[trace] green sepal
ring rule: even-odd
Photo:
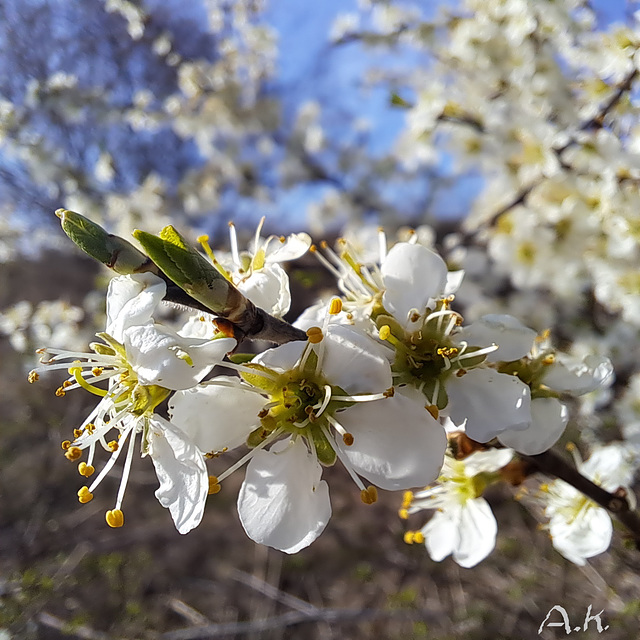
[[[221,315],[226,316],[228,312],[228,302],[229,294],[236,289],[198,251],[188,245],[182,237],[170,224],[162,230],[159,237],[140,230],[134,231],[133,235],[138,240],[155,264],[176,284],[196,300],[215,313]]]
[[[255,354],[245,353],[235,353],[227,357],[230,361],[236,364],[245,364],[251,362],[252,359],[255,358]]]
[[[126,275],[143,271],[154,268],[146,255],[125,239],[109,233],[99,225],[78,213],[63,209],[58,209],[55,213],[61,220],[62,229],[73,242],[82,250],[90,256],[122,275]]]
[[[140,416],[146,413],[152,413],[155,408],[171,394],[170,390],[158,385],[143,385],[137,384],[132,392],[133,407],[130,410],[132,414]]]

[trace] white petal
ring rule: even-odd
[[[244,443],[249,435],[259,424],[258,414],[263,408],[266,401],[263,397],[246,389],[206,384],[184,391],[177,391],[169,401],[169,410],[172,422],[185,431],[202,452],[213,452],[234,448]],[[219,376],[213,380],[226,381],[238,385],[238,378]]]
[[[565,557],[576,564],[581,565],[585,564],[586,559],[602,553],[607,550],[610,544],[613,530],[611,519],[607,512],[602,507],[590,506],[587,511],[580,516],[568,521],[560,514],[553,516],[549,524],[549,532],[552,538],[553,546]]]
[[[458,340],[464,340],[474,346],[488,346],[494,343],[498,345],[498,349],[487,356],[487,362],[510,361],[519,360],[531,351],[537,334],[534,330],[527,327],[514,317],[507,315],[491,314],[482,317],[474,323],[463,328],[459,334]]]
[[[433,560],[439,562],[452,553],[457,547],[459,543],[459,522],[461,505],[453,505],[445,511],[436,511],[427,524],[423,527],[421,531],[425,537],[425,545],[430,556]]]
[[[288,553],[294,553],[308,546],[322,533],[331,515],[331,509],[327,483],[321,479],[322,468],[307,450],[302,440],[298,439],[294,444],[287,441],[276,443],[270,451],[258,451],[250,461],[238,498],[238,510],[241,522],[248,536],[255,541]]]
[[[507,465],[511,460],[513,456],[513,451],[509,449],[490,449],[486,451],[478,451],[473,453],[464,460],[465,475],[472,477],[483,472],[492,472],[500,469]]]
[[[339,386],[350,394],[383,392],[392,386],[392,379],[390,363],[387,358],[388,350],[365,334],[347,326],[335,324],[329,326],[325,339],[326,343],[322,363],[322,373],[331,384]]]
[[[453,553],[454,560],[461,566],[465,568],[473,567],[488,556],[494,550],[497,533],[497,522],[488,503],[482,498],[466,501],[461,510],[459,526],[459,543]]]
[[[180,429],[156,415],[151,421],[149,433],[149,452],[155,467],[160,486],[155,494],[162,506],[169,509],[177,529],[180,533],[185,534],[199,524],[203,516],[209,485],[207,469],[203,456]]]
[[[506,429],[525,429],[531,421],[530,402],[530,391],[528,386],[514,376],[497,372],[491,369],[472,369],[461,377],[453,376],[448,380],[446,387],[449,398],[449,402],[446,408],[448,414],[456,424],[462,424],[466,419],[466,433],[470,438],[479,442],[487,442]]]
[[[536,455],[548,450],[555,444],[565,430],[569,415],[565,405],[555,398],[536,398],[531,401],[531,410],[532,422],[526,429],[522,430],[507,429],[498,435],[499,441],[504,445],[511,448],[520,453],[527,455]]]
[[[613,368],[609,359],[603,356],[589,355],[581,361],[565,356],[557,356],[558,360],[548,367],[543,379],[544,384],[557,391],[572,393],[576,395],[581,395],[597,389],[604,385],[613,374]]]
[[[388,490],[398,490],[427,485],[435,480],[441,471],[447,441],[444,429],[426,410],[423,403],[416,402],[400,393],[387,399],[357,404],[336,414],[336,419],[355,439],[351,446],[345,446],[340,438],[336,443],[356,472],[380,488]]]
[[[107,294],[107,313],[106,332],[118,341],[122,343],[124,330],[129,327],[147,323],[151,318],[156,308],[166,293],[166,285],[158,276],[149,273],[114,277],[110,282]]]
[[[405,243],[397,243],[390,250],[382,263],[381,268],[385,289],[383,296],[383,306],[391,313],[404,325],[412,309],[416,309],[422,314],[429,300],[442,294],[447,280],[447,267],[443,259],[436,253],[421,245]]]
[[[275,263],[259,271],[255,271],[246,279],[237,284],[237,288],[258,307],[277,317],[281,317],[288,312],[291,302],[291,297],[289,287],[289,279],[287,274],[279,264]]]
[[[124,331],[124,343],[130,363],[142,384],[155,384],[170,389],[186,389],[192,387],[202,380],[212,369],[215,365],[221,362],[226,354],[237,345],[234,338],[223,338],[212,340],[204,340],[193,338],[183,338],[171,330],[161,325],[150,323],[145,325],[132,327]]]
[[[265,260],[267,264],[272,264],[296,259],[305,254],[311,245],[312,241],[309,235],[305,233],[290,234],[283,243],[279,237],[272,236],[268,239],[265,248]]]

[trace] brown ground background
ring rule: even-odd
[[[599,634],[594,623],[574,637],[632,640],[640,635],[640,554],[626,549],[620,532],[616,532],[612,549],[584,568],[576,567],[558,555],[528,509],[511,499],[511,489],[494,490],[489,496],[501,529],[495,553],[471,571],[460,568],[450,559],[434,564],[421,546],[406,546],[402,540],[404,523],[395,516],[401,496],[382,492],[377,505],[361,505],[357,491],[342,468],[327,469],[334,515],[323,535],[309,548],[292,557],[254,544],[245,536],[235,512],[235,497],[243,475],[238,471],[210,501],[202,525],[186,536],[181,536],[153,495],[157,484],[151,460],[136,460],[124,503],[126,525],[113,531],[104,523],[104,511],[112,507],[119,479],[114,476],[103,482],[91,504],[79,505],[75,493],[82,483],[75,466],[63,457],[59,444],[92,407],[93,399],[78,391],[58,399],[52,394],[60,379],[53,374],[33,386],[25,382],[29,366],[0,337],[0,639],[58,638],[173,640],[193,638],[302,639],[522,639],[567,637],[563,628],[537,630],[553,604],[565,607],[573,627],[582,626],[589,604],[610,627]],[[91,262],[50,255],[45,260],[20,266],[0,265],[0,308],[25,297],[35,301],[61,297],[78,304],[99,272]],[[424,520],[418,516],[411,524],[418,527]]]

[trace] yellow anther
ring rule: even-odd
[[[74,429],[73,434],[74,434],[74,438],[78,438],[82,435],[83,431],[84,430],[78,429]]]
[[[386,398],[393,397],[395,394],[395,388],[392,386],[384,391],[383,394]]]
[[[217,477],[215,476],[209,476],[209,486],[208,493],[209,495],[216,494],[221,491],[221,485],[220,485]]]
[[[65,452],[67,453],[64,454],[66,458],[72,461],[74,461],[80,458],[82,454],[82,450],[78,447],[72,446]]]
[[[540,485],[539,489],[540,491],[545,493],[549,492],[549,484],[545,483],[544,483]]]
[[[425,540],[423,533],[420,531],[415,531],[414,534],[413,538],[413,542],[417,544],[423,544]]]
[[[63,387],[58,387],[60,388],[56,389],[55,394],[57,397],[62,397],[66,395],[66,393]]]
[[[285,243],[286,241],[286,240],[285,236],[281,236],[280,235],[279,240],[281,243]]]
[[[111,440],[107,445],[108,448],[113,452],[117,451],[119,446],[117,442],[115,440]]]
[[[435,405],[426,405],[425,407],[427,411],[431,414],[433,418],[437,420],[439,417],[439,411],[437,406]]]
[[[34,370],[28,373],[28,381],[29,383],[33,383],[38,380],[39,380],[39,374],[35,371]]]
[[[199,236],[198,236],[196,240],[200,244],[209,242],[209,237],[207,234],[203,234]]]
[[[398,511],[398,514],[400,518],[405,520],[408,519],[409,514],[407,509],[406,509],[403,508]]]
[[[66,451],[70,448],[71,444],[72,443],[68,440],[64,440],[61,444],[61,448],[65,451]]]
[[[105,518],[108,525],[113,528],[118,528],[123,526],[124,522],[124,516],[123,512],[119,509],[112,510],[108,510],[105,515]]]
[[[329,247],[328,242],[326,240],[322,240],[320,243],[321,248],[326,249]]]
[[[83,486],[77,493],[78,498],[80,503],[84,504],[90,502],[93,498],[93,494],[89,490],[87,486]]]
[[[382,340],[387,340],[391,334],[391,331],[389,325],[384,325],[380,328],[379,333],[379,338]]]
[[[318,327],[310,327],[306,332],[308,339],[311,344],[316,344],[320,343],[323,339],[323,335],[322,330]]]
[[[89,465],[83,461],[79,463],[78,468],[79,474],[86,477],[90,477],[95,472],[95,468],[91,465]]]
[[[102,367],[95,367],[92,369],[92,373],[94,376],[98,376],[102,374],[104,370]]]
[[[575,450],[576,449],[576,445],[572,442],[568,442],[565,447],[568,452],[571,452]]]
[[[313,244],[309,247],[309,250],[312,254],[313,253],[317,252],[317,248],[315,244]]]
[[[95,430],[95,425],[92,423],[88,423],[85,427],[90,436]]]
[[[62,383],[62,387],[66,389],[67,388],[71,386],[73,384],[71,380],[66,380]]]
[[[554,363],[556,359],[554,354],[549,354],[544,357],[542,361],[544,365],[550,365]]]
[[[403,493],[402,507],[407,508],[412,503],[414,495],[413,492],[408,490]]]
[[[345,433],[343,436],[343,441],[346,446],[352,446],[354,442],[354,436],[350,433]]]
[[[378,498],[377,490],[374,486],[370,485],[365,489],[361,491],[361,499],[363,503],[368,504],[372,504],[376,502]]]
[[[331,301],[329,308],[329,314],[331,315],[335,315],[339,314],[342,310],[342,300],[339,298],[333,298]]]
[[[413,544],[414,542],[414,532],[412,531],[406,531],[404,535],[404,542],[407,544]]]

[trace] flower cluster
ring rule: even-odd
[[[324,531],[331,514],[330,492],[322,470],[339,462],[353,479],[365,504],[376,502],[378,489],[407,491],[401,514],[406,517],[426,507],[440,510],[421,531],[408,534],[408,541],[424,540],[434,560],[452,553],[462,566],[473,566],[494,548],[497,525],[482,494],[516,453],[531,455],[548,450],[563,433],[569,414],[564,399],[600,388],[612,373],[607,358],[590,356],[578,361],[556,353],[546,335],[540,336],[509,315],[488,315],[467,326],[452,304],[464,274],[449,271],[443,259],[414,233],[389,248],[383,232],[375,234],[376,251],[361,252],[343,238],[335,251],[326,245],[310,248],[336,277],[341,296],[307,309],[291,329],[282,344],[253,355],[237,354],[236,326],[243,326],[243,335],[254,335],[247,314],[253,318],[258,304],[281,316],[290,305],[288,278],[279,262],[302,255],[311,242],[305,234],[262,240],[259,227],[249,252],[239,252],[233,229],[231,257],[215,256],[204,237],[200,239],[211,264],[189,250],[171,227],[157,238],[136,231],[136,236],[162,267],[161,246],[170,258],[167,271],[186,292],[219,305],[220,321],[199,312],[177,329],[157,320],[159,302],[168,295],[167,278],[151,272],[115,276],[108,288],[106,326],[88,353],[49,348],[40,350],[42,366],[29,375],[33,382],[43,370],[66,368],[70,376],[57,391],[58,396],[80,387],[101,397],[100,402],[61,447],[83,477],[93,477],[99,447],[109,456],[94,480],[77,491],[80,503],[87,503],[125,449],[121,483],[114,505],[106,514],[107,523],[114,528],[124,524],[123,501],[137,441],[142,455],[151,457],[160,484],[155,497],[170,511],[178,531],[186,533],[201,522],[208,494],[216,494],[229,474],[247,465],[237,504],[241,523],[250,539],[292,554],[312,543]],[[63,227],[83,248],[102,231],[73,212],[61,212]],[[447,430],[459,433],[483,450],[466,457],[456,456],[448,443]],[[113,268],[129,271],[140,257],[120,240]],[[218,475],[208,475],[207,460],[234,458]],[[185,265],[211,272],[188,275]],[[229,373],[209,376],[218,364]],[[119,239],[104,235],[109,248]],[[168,414],[162,415],[161,404],[168,399]]]

